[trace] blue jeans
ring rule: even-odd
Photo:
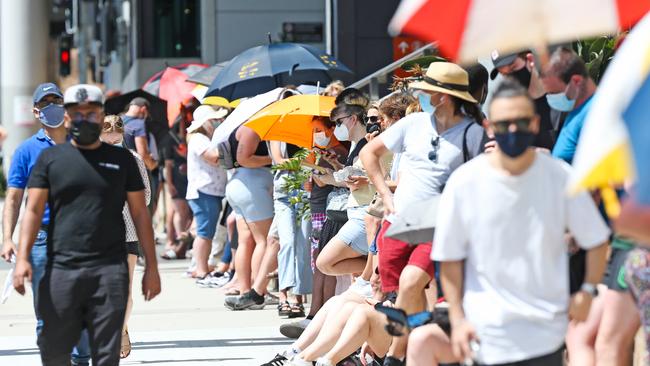
[[[36,240],[32,249],[30,259],[32,267],[32,288],[34,303],[34,308],[37,320],[36,333],[39,334],[43,326],[43,322],[38,313],[37,307],[38,295],[38,290],[40,282],[44,275],[47,262],[47,232],[43,230],[39,230]],[[79,341],[72,351],[71,357],[73,365],[84,366],[88,365],[91,357],[90,348],[87,331],[83,329]]]
[[[277,226],[280,248],[278,255],[278,263],[279,289],[283,290],[292,289],[293,294],[300,295],[312,293],[313,275],[311,268],[310,238],[311,228],[311,220],[303,220],[298,227],[296,220],[296,215],[298,211],[298,207],[289,203],[289,197],[284,197],[274,200],[275,215],[274,220]]]

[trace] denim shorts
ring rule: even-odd
[[[193,213],[196,220],[197,232],[197,236],[205,239],[212,240],[216,232],[217,224],[221,210],[223,197],[215,196],[203,193],[199,191],[199,198],[188,200],[188,203]]]
[[[364,217],[366,213],[367,206],[359,206],[361,207],[348,208],[347,212],[348,216],[348,220],[339,231],[336,235],[336,237],[352,248],[355,251],[363,255],[368,255],[369,246],[367,240]]]

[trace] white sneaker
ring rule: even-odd
[[[296,356],[292,358],[287,365],[288,366],[313,366],[313,363],[308,361],[306,361],[301,358],[297,356]]]
[[[205,278],[197,280],[196,283],[199,287],[206,288],[219,288],[227,284],[230,280],[230,273],[226,271],[222,276],[218,277],[211,275],[213,274],[208,274]]]
[[[369,281],[367,281],[360,277],[357,277],[354,283],[350,286],[350,290],[364,297],[365,298],[369,298],[373,297],[373,292],[372,287]]]
[[[331,360],[327,359],[323,357],[321,357],[316,360],[316,366],[334,366],[334,365]]]

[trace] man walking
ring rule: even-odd
[[[490,107],[490,128],[494,133],[498,147],[491,153],[480,156],[461,167],[451,176],[441,197],[438,219],[431,258],[442,262],[441,277],[444,293],[449,305],[453,349],[458,358],[474,357],[482,365],[550,366],[563,364],[563,343],[569,320],[580,322],[586,319],[598,283],[604,271],[609,231],[590,196],[586,192],[569,198],[566,193],[570,166],[530,147],[539,128],[539,118],[534,112],[534,106],[526,90],[509,78],[496,89]],[[579,245],[588,251],[585,281],[580,290],[569,298],[569,279],[567,247],[564,237],[566,230],[571,231]],[[478,341],[479,350],[472,352],[469,347],[472,340]]]
[[[8,263],[17,250],[13,240],[13,236],[19,215],[25,189],[32,169],[38,157],[43,150],[56,144],[65,144],[67,132],[63,123],[65,111],[63,105],[63,95],[57,86],[52,83],[45,83],[38,86],[33,93],[33,109],[34,117],[40,121],[42,128],[34,135],[20,145],[16,150],[11,162],[7,184],[8,186],[3,212],[3,243],[2,256]],[[43,323],[36,308],[38,289],[40,281],[43,276],[47,259],[47,251],[46,244],[48,236],[48,227],[50,220],[48,207],[46,206],[39,230],[29,256],[32,269],[32,291],[37,321],[36,333],[40,333]],[[77,345],[72,352],[72,364],[78,366],[87,366],[90,359],[90,350],[88,344],[87,333],[84,331]]]
[[[146,260],[142,289],[146,301],[154,298],[160,291],[160,280],[155,256],[151,221],[145,205],[144,187],[135,161],[129,151],[99,142],[103,119],[103,97],[100,89],[95,86],[83,84],[70,87],[63,96],[67,114],[71,119],[72,142],[52,147],[42,152],[33,169],[28,184],[28,202],[21,229],[19,250],[14,279],[14,288],[24,295],[24,278],[33,279],[33,270],[28,260],[47,202],[51,211],[48,230],[51,234],[47,241],[47,265],[38,293],[37,309],[43,321],[43,327],[37,339],[43,365],[67,365],[70,351],[79,338],[82,328],[88,328],[94,366],[115,366],[119,364],[120,339],[127,301],[129,277],[126,259],[125,231],[121,208],[127,201]]]

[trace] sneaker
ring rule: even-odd
[[[276,354],[276,356],[270,361],[261,365],[262,366],[283,366],[288,360],[285,356],[280,354]]]
[[[226,272],[222,276],[214,278],[214,288],[220,288],[224,286],[229,283],[232,279],[231,273],[230,272]]]
[[[238,300],[240,296],[241,295],[238,295],[234,296],[227,296],[224,301],[224,303],[225,307],[231,310],[235,310],[235,308],[234,307]]]
[[[206,275],[203,279],[199,279],[195,282],[199,287],[206,288],[219,288],[227,284],[230,280],[230,273],[227,272],[219,276],[211,274]]]
[[[291,339],[295,339],[299,338],[310,322],[311,320],[307,319],[303,319],[303,320],[286,324],[280,325],[280,333],[286,337]]]
[[[316,366],[335,366],[332,362],[332,361],[323,357],[321,357],[316,360]]]
[[[264,297],[258,294],[252,289],[241,296],[234,301],[230,305],[232,306],[232,310],[243,310],[250,309],[256,305],[263,307],[265,305],[264,301]]]
[[[291,359],[287,365],[288,366],[314,366],[314,363],[309,361],[306,361],[301,358],[297,356]]]
[[[354,283],[350,286],[350,290],[364,297],[365,298],[369,298],[373,297],[373,292],[372,287],[369,281],[367,281],[360,277],[357,277]]]
[[[404,366],[405,364],[405,362],[400,360],[396,358],[391,356],[387,356],[384,360],[383,366]]]

